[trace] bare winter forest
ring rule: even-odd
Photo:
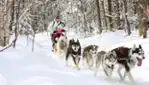
[[[149,17],[149,0],[0,0],[0,85],[149,85]]]
[[[61,15],[62,19],[66,22],[67,31],[72,30],[76,31],[78,33],[82,33],[86,36],[87,35],[92,35],[94,30],[96,33],[101,34],[103,30],[109,31],[124,30],[125,30],[127,36],[131,35],[131,31],[134,30],[138,30],[140,36],[143,36],[143,38],[147,38],[147,30],[149,22],[148,23],[149,9],[149,0],[0,0],[0,46],[13,45],[15,48],[15,42],[17,41],[17,37],[20,35],[27,35],[25,36],[32,35],[34,38],[36,33],[44,32],[46,31],[50,31],[50,29],[49,25],[52,21],[57,15]],[[15,35],[15,39],[11,42],[10,41],[10,37],[13,33]]]

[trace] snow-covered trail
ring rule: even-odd
[[[45,35],[39,34],[36,39],[35,50],[34,52],[31,52],[31,43],[30,41],[29,46],[26,46],[26,37],[20,37],[17,43],[17,47],[14,49],[11,48],[1,53],[0,54],[0,85],[128,85],[130,81],[126,80],[125,82],[118,81],[120,80],[116,72],[113,75],[112,79],[108,79],[105,75],[101,68],[100,70],[97,77],[94,77],[93,72],[86,69],[76,70],[70,67],[66,67],[64,62],[65,61],[55,58],[59,56],[54,55],[51,51],[51,42],[49,37]],[[146,58],[141,69],[139,68],[132,70],[134,77],[138,85],[149,85],[149,75],[148,70],[149,72],[149,67],[148,62],[149,58]],[[81,43],[82,43],[84,47],[85,45],[93,43],[94,44],[98,44],[96,43],[102,44],[102,40],[99,42],[98,40],[98,36],[91,39],[96,40],[94,41],[85,43],[87,42],[85,41],[90,41],[90,39],[83,40],[82,38]],[[129,39],[124,39],[116,38],[120,41],[113,41],[113,43],[108,45],[110,47],[115,44],[120,42],[128,41]],[[106,42],[103,44],[109,43],[107,42],[109,37],[108,35],[107,38],[102,37],[104,42]],[[149,46],[149,44],[144,44],[145,51],[146,50],[147,50]],[[110,38],[114,37],[115,35],[116,34],[110,36]],[[149,51],[147,51],[146,55],[149,55]]]

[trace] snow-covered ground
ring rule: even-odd
[[[99,71],[97,77],[94,76],[92,71],[83,68],[83,66],[81,70],[76,70],[70,67],[66,67],[64,61],[58,58],[58,56],[54,55],[51,51],[51,45],[50,36],[47,36],[46,33],[44,34],[37,34],[36,36],[35,49],[33,53],[31,50],[31,39],[29,40],[29,44],[27,47],[27,41],[25,36],[20,36],[17,42],[17,47],[15,48],[10,48],[0,53],[0,85],[126,85],[130,84],[129,80],[127,78],[124,82],[120,81],[120,79],[116,73],[115,71],[111,79],[107,78],[104,73],[101,67]],[[98,44],[100,49],[108,49],[120,43],[131,42],[132,40],[136,40],[138,41],[134,41],[138,44],[139,40],[142,41],[142,39],[138,37],[137,32],[133,32],[131,36],[125,37],[123,31],[118,31],[116,32],[112,32],[104,33],[101,35],[99,35],[92,37],[84,39],[80,39],[82,47],[86,46],[90,44]],[[142,67],[138,67],[132,70],[132,74],[138,85],[149,85],[149,62],[148,64],[149,58],[149,40],[147,39],[148,40],[143,40],[143,42],[141,42],[144,50],[145,50],[146,59],[144,60],[143,65]]]

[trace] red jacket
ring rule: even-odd
[[[64,36],[63,31],[63,29],[62,28],[58,28],[57,31],[53,36],[55,38],[60,38],[60,36]]]
[[[56,33],[56,35],[55,33],[53,37],[56,38],[60,38],[60,36],[64,36],[64,34],[59,32]]]

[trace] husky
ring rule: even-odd
[[[62,54],[66,54],[68,45],[67,44],[67,37],[65,36],[61,36],[57,41],[56,45],[55,49],[56,47],[56,53],[61,56]]]
[[[116,64],[118,64],[118,69],[117,71],[119,76],[122,81],[124,81],[124,80],[127,75],[129,79],[133,85],[137,85],[136,84],[131,73],[131,69],[135,67],[135,66],[139,66],[139,68],[142,64],[142,62],[145,58],[144,53],[144,51],[141,45],[140,46],[140,43],[138,47],[136,47],[135,43],[132,48],[124,47],[119,47],[112,50],[111,51],[109,54],[117,53],[116,54],[116,58],[112,58],[115,59],[116,59]],[[125,70],[124,75],[121,74],[121,71],[123,67]],[[106,69],[105,67],[104,69]]]
[[[66,67],[68,64],[68,58],[71,57],[72,58],[76,68],[79,69],[80,69],[78,65],[79,65],[81,53],[81,45],[78,39],[77,40],[71,39],[69,42],[69,43],[66,54]]]
[[[104,55],[102,59],[102,63],[103,69],[106,75],[109,77],[111,76],[114,69],[114,67],[117,61],[117,56],[115,51],[110,51],[108,52]]]
[[[89,69],[91,69],[95,63],[95,60],[97,56],[98,46],[96,45],[90,45],[86,46],[83,50],[83,56],[82,54],[83,62],[86,63],[88,65]]]
[[[97,74],[98,69],[100,66],[102,62],[102,58],[103,60],[105,53],[106,55],[106,51],[100,51],[97,53],[97,57],[95,59],[95,69],[94,76],[98,75]]]

